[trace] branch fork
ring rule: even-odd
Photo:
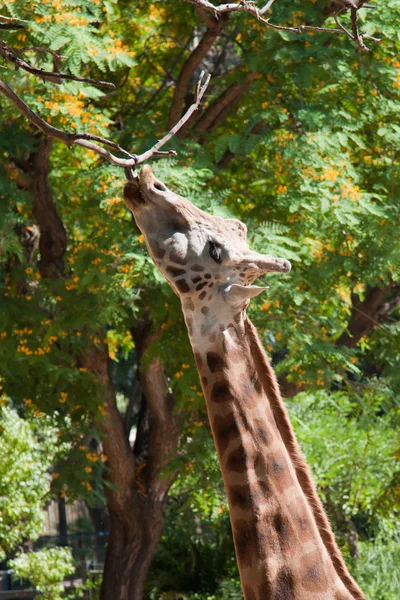
[[[177,151],[171,150],[162,151],[161,149],[181,128],[198,108],[210,81],[210,75],[206,76],[204,71],[202,71],[197,84],[195,100],[183,116],[162,139],[155,143],[150,149],[139,155],[133,154],[124,149],[117,144],[104,138],[88,133],[72,133],[61,130],[51,125],[42,119],[34,112],[27,105],[7,84],[0,80],[0,92],[8,98],[20,112],[23,115],[34,125],[44,133],[47,137],[59,139],[70,148],[75,144],[83,147],[96,153],[112,164],[125,168],[135,168],[140,164],[152,157],[157,156],[175,156]],[[129,158],[119,158],[105,148],[98,145],[103,144],[127,156]]]

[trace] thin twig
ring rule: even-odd
[[[350,39],[354,41],[354,38],[352,34],[340,23],[339,18],[338,20],[339,15],[343,13],[345,9],[340,9],[338,12],[333,15],[335,21],[337,25]]]
[[[27,51],[32,51],[51,54],[54,57],[60,60],[65,59],[66,57],[48,48],[38,47],[32,46],[28,46],[18,50],[19,53],[23,53]]]
[[[261,15],[268,11],[272,6],[275,0],[269,0],[265,6],[259,10],[259,14]]]
[[[390,335],[391,336],[393,336],[393,332],[385,326],[380,323],[375,319],[357,307],[353,304],[342,300],[343,303],[347,304],[353,309],[357,312],[365,317],[375,324],[378,328],[380,328]]]
[[[169,132],[148,151],[139,156],[138,164],[145,161],[156,152],[171,139],[188,120],[191,116],[198,108],[209,83],[211,76],[207,75],[204,82],[205,72],[202,70],[196,88],[196,94],[194,103],[189,108],[183,116]]]
[[[75,144],[93,151],[111,163],[121,167],[135,167],[147,160],[153,156],[172,156],[177,154],[174,150],[161,151],[161,149],[177,132],[198,108],[210,80],[209,74],[204,81],[205,72],[203,71],[200,76],[197,86],[197,91],[195,101],[189,108],[185,114],[168,133],[148,150],[140,155],[132,154],[122,148],[117,144],[111,141],[89,133],[70,133],[59,129],[46,122],[30,109],[24,101],[6,84],[0,80],[0,92],[8,98],[25,117],[48,137],[58,139],[70,148]],[[128,159],[119,158],[106,149],[93,142],[97,142],[108,146],[128,156]]]
[[[3,20],[12,22],[13,21],[18,21],[26,23],[28,23],[28,21],[23,19],[21,19],[17,17],[10,17],[2,15],[0,15],[0,19],[4,19]]]
[[[97,86],[111,89],[115,89],[115,85],[109,82],[99,81],[87,78],[78,77],[78,76],[64,74],[56,72],[46,71],[41,68],[34,67],[18,56],[18,54],[2,40],[0,40],[0,56],[22,69],[34,75],[54,83],[60,84],[64,80],[69,80],[92,84]]]

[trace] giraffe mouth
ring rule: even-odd
[[[130,209],[134,209],[141,205],[145,204],[145,200],[142,194],[139,177],[135,177],[129,178],[125,185],[124,190],[124,199],[125,203]]]

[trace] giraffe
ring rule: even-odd
[[[245,600],[362,600],[366,598],[346,568],[303,455],[297,442],[273,372],[254,327],[246,315],[248,301],[266,288],[252,285],[256,277],[269,272],[287,273],[292,268],[288,260],[257,254],[246,243],[247,227],[238,220],[209,215],[169,189],[155,177],[147,164],[141,169],[140,178],[128,173],[124,193],[125,201],[145,239],[151,257],[180,299],[206,402],[207,410],[228,500],[236,555]]]

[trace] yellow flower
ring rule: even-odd
[[[68,397],[68,393],[62,392],[61,392],[59,400],[59,402],[63,404],[64,403],[66,402]]]
[[[87,460],[88,460],[91,462],[97,462],[99,459],[98,455],[96,453],[92,452],[87,452],[85,456],[86,456]]]

